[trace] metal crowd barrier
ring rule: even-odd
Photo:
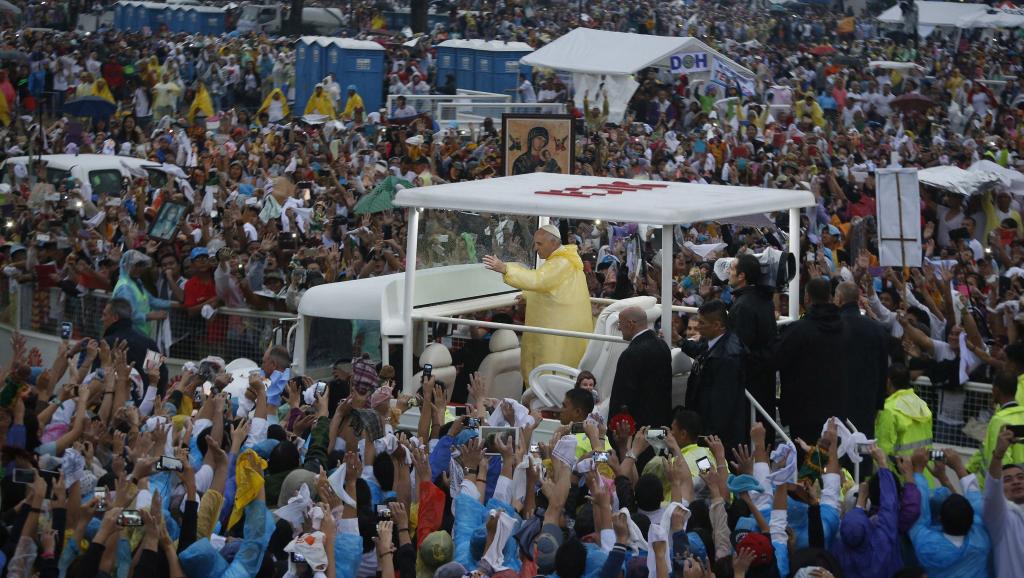
[[[286,344],[288,331],[297,320],[295,314],[222,307],[209,319],[179,310],[172,310],[166,323],[170,324],[170,341],[163,338],[168,333],[156,322],[151,322],[150,336],[156,339],[164,355],[177,360],[196,360],[212,355],[221,357],[228,361],[242,357],[259,361],[269,344]],[[31,284],[20,285],[16,298],[6,303],[4,320],[16,325],[20,330],[59,335],[63,323],[70,322],[73,326],[72,339],[99,338],[103,335],[102,311],[111,297],[108,293],[95,291],[73,296],[58,288],[39,289]]]

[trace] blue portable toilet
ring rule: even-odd
[[[303,112],[316,84],[324,78],[324,47],[333,39],[319,36],[305,36],[300,38],[296,46],[295,59],[295,90],[293,110],[293,115],[300,116]]]
[[[128,26],[130,30],[139,31],[144,27],[148,26],[148,15],[146,7],[142,2],[137,2],[130,8],[129,15]]]
[[[189,15],[188,6],[179,6],[177,10],[174,13],[173,19],[175,23],[175,30],[178,32],[190,32],[189,27]]]
[[[126,30],[126,15],[128,8],[125,1],[118,1],[114,7],[114,27],[118,30]]]
[[[329,38],[325,46],[323,75],[317,82],[330,73],[334,73],[342,91],[340,106],[343,110],[346,102],[348,85],[355,85],[364,105],[363,116],[378,110],[383,106],[382,96],[385,73],[385,48],[378,43],[371,41],[342,38]]]
[[[147,15],[148,25],[153,32],[158,32],[165,23],[168,15],[167,5],[152,3],[147,3],[146,9]]]
[[[530,68],[520,64],[520,59],[534,50],[527,44],[522,42],[508,42],[493,40],[487,43],[486,52],[491,55],[490,72],[483,81],[487,88],[481,88],[479,81],[477,90],[484,90],[496,93],[507,93],[518,86],[518,75],[521,71],[529,75]]]
[[[464,50],[467,54],[472,54],[474,61],[473,87],[466,87],[475,90],[489,92],[491,91],[491,77],[493,54],[490,50],[486,41],[480,39],[468,40],[468,45]]]
[[[456,86],[459,88],[469,88],[458,84],[456,72],[457,68],[457,58],[459,47],[466,41],[452,39],[440,43],[436,48],[436,77],[434,81],[435,86],[440,86],[444,85],[449,74],[456,75]]]
[[[203,29],[203,21],[202,23],[203,14],[199,14],[198,6],[186,6],[183,10],[185,14],[184,19],[184,30],[189,34],[199,34]]]
[[[476,82],[475,78],[476,64],[474,45],[473,41],[462,41],[462,45],[456,49],[456,84],[457,88],[476,90]]]
[[[189,30],[190,32],[208,35],[219,35],[225,33],[225,13],[223,9],[217,7],[207,6],[196,6],[192,8],[197,14],[198,28]]]
[[[178,19],[183,7],[179,5],[168,5],[165,11],[165,16],[164,20],[169,32],[174,33],[183,31],[180,27],[181,22]]]

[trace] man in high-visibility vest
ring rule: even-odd
[[[986,435],[980,451],[975,454],[968,463],[968,470],[978,475],[979,481],[983,479],[988,467],[1001,430],[1005,426],[1024,426],[1024,408],[1015,399],[1017,388],[1017,375],[1006,371],[1000,371],[993,380],[992,389],[992,397],[997,409],[988,424]],[[1013,444],[1007,451],[1004,458],[1004,463],[1024,463],[1024,444]]]
[[[911,456],[917,448],[927,447],[932,444],[932,414],[926,402],[915,394],[907,367],[901,363],[893,363],[889,369],[886,387],[887,395],[883,409],[877,414],[875,424],[875,433],[878,446],[889,456]]]
[[[712,468],[718,467],[716,461],[709,449],[698,445],[698,441],[702,426],[701,418],[695,411],[677,408],[673,416],[670,432],[680,450],[680,454],[686,461],[692,476],[697,481],[700,477],[701,470],[696,462],[702,458],[707,458],[710,462]]]

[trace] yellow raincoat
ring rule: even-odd
[[[314,90],[308,101],[303,114],[322,114],[334,119],[336,114],[334,107],[328,94],[321,88]]]
[[[280,89],[274,88],[267,96],[262,103],[261,107],[258,109],[257,116],[265,112],[268,112],[276,94],[279,102],[281,103],[283,118],[287,118],[290,113],[286,97]],[[270,122],[274,122],[279,119],[275,119]]]
[[[195,95],[188,112],[188,120],[191,124],[194,120],[196,115],[200,110],[207,118],[214,116],[214,110],[212,100],[204,84],[200,83],[196,91]]]
[[[357,92],[347,98],[346,104],[341,116],[344,120],[352,120],[357,109],[362,110],[364,117],[366,113],[363,101],[361,97]]]
[[[10,123],[10,113],[8,104],[5,96],[0,91],[0,121],[4,126],[8,126]]]
[[[508,285],[523,290],[523,296],[526,302],[526,325],[582,332],[592,332],[594,327],[588,289],[582,263],[576,245],[563,245],[553,252],[538,269],[532,270],[518,264],[509,264],[503,278]],[[557,363],[576,368],[587,346],[587,340],[533,333],[525,333],[522,339],[521,352],[521,370],[525,381],[534,367],[545,363]]]
[[[116,102],[113,95],[104,79],[99,79],[94,83],[92,91],[93,95],[104,99],[112,103]]]

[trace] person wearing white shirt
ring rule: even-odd
[[[414,117],[418,114],[417,110],[413,107],[407,104],[406,96],[398,96],[396,100],[395,107],[391,114],[391,118],[397,120]]]
[[[1024,489],[1024,464],[1004,463],[1004,459],[1010,446],[1021,441],[1008,429],[1004,428],[997,439],[985,480],[983,510],[982,514],[992,542],[996,578],[1005,578],[1024,576]]]
[[[515,90],[519,102],[528,103],[537,103],[537,96],[530,80],[525,75],[519,74],[520,83]]]

